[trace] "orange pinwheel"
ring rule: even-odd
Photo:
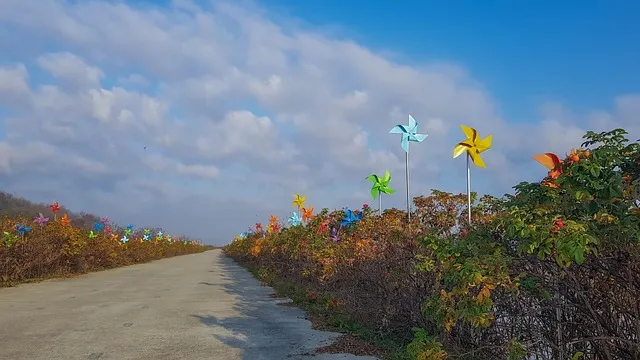
[[[302,217],[303,221],[307,222],[309,220],[314,218],[315,216],[313,213],[314,208],[311,206],[307,208],[302,207],[304,208],[300,209],[302,210]]]
[[[549,170],[549,177],[555,180],[562,174],[562,169],[561,165],[563,161],[559,157],[553,153],[547,153],[535,155],[532,158],[544,166]]]
[[[71,220],[68,217],[67,213],[65,213],[62,217],[60,221],[60,224],[63,226],[65,226],[69,224]]]

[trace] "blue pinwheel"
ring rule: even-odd
[[[345,226],[349,227],[354,226],[356,222],[361,220],[363,215],[363,213],[362,212],[354,213],[352,210],[348,209],[346,210],[345,211],[345,216],[343,219],[341,223],[341,227],[345,227]]]
[[[104,227],[105,226],[101,223],[95,223],[94,227],[92,228],[97,232],[102,231]]]
[[[416,120],[409,114],[409,125],[397,125],[392,128],[389,133],[398,134],[402,134],[401,145],[405,152],[409,154],[409,142],[421,142],[426,139],[428,135],[424,134],[418,134],[417,132],[418,124]]]
[[[302,220],[298,212],[294,212],[291,214],[293,214],[288,220],[288,221],[291,225],[292,226],[297,226],[301,224],[302,222]]]
[[[391,129],[389,133],[402,134],[401,145],[405,152],[405,165],[406,187],[407,217],[408,216],[409,221],[411,217],[411,208],[409,184],[409,142],[415,142],[419,143],[426,139],[428,135],[426,134],[417,134],[418,122],[409,114],[409,125],[397,125]]]
[[[26,226],[24,226],[20,224],[16,224],[15,227],[17,231],[20,236],[24,236],[25,234],[26,233],[31,231],[31,228]]]

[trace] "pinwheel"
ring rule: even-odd
[[[453,153],[453,158],[455,158],[466,152],[467,156],[466,167],[467,165],[467,191],[468,213],[468,217],[469,225],[471,222],[471,197],[470,164],[470,158],[476,166],[486,168],[486,166],[480,155],[483,152],[491,148],[492,142],[492,134],[481,140],[477,133],[476,129],[461,125],[461,128],[467,138],[455,146]]]
[[[124,236],[119,240],[123,241],[121,242],[124,243],[126,244],[129,240],[127,236],[126,235]]]
[[[104,217],[103,219],[102,217],[102,222],[105,226],[106,225],[110,223],[110,221],[108,217]]]
[[[102,223],[95,223],[93,229],[94,231],[99,232],[103,230],[104,226]]]
[[[374,200],[379,196],[379,214],[382,215],[382,193],[389,195],[395,193],[395,189],[389,187],[389,183],[391,179],[391,175],[387,169],[383,178],[381,178],[375,174],[369,175],[366,179],[373,182],[373,185],[371,190],[371,194]]]
[[[34,223],[35,221],[40,227],[44,227],[49,220],[49,218],[48,217],[44,217],[42,213],[39,213],[39,216],[34,219]]]
[[[144,234],[146,235],[150,235],[150,229],[144,229]]]
[[[4,231],[3,234],[3,240],[7,248],[11,247],[18,239],[18,236],[15,234],[10,233],[6,231]]]
[[[172,240],[172,238],[170,234],[166,235],[166,240],[169,242],[173,241]]]
[[[351,210],[346,208],[345,212],[345,216],[342,221],[341,223],[341,227],[347,226],[348,227],[354,226],[356,222],[361,220],[363,215],[363,213],[361,212],[355,213]]]
[[[302,222],[302,220],[298,213],[299,212],[293,212],[291,217],[288,220],[288,221],[291,225],[292,226],[297,226],[301,224]]]
[[[410,183],[409,176],[409,142],[415,142],[419,143],[426,139],[428,135],[426,134],[421,134],[417,133],[418,125],[417,121],[409,114],[409,125],[397,125],[391,129],[389,133],[398,134],[402,134],[401,145],[405,152],[405,165],[407,209],[408,218],[410,221],[411,208],[409,184]]]
[[[57,214],[61,209],[58,202],[57,201],[53,201],[55,202],[49,206],[54,215],[54,221],[57,220]]]
[[[127,235],[127,236],[131,234],[134,227],[134,225],[133,224],[129,224],[124,231],[125,235]]]
[[[162,237],[163,235],[162,231],[158,231],[157,234],[158,237]]]
[[[23,237],[24,238],[25,233],[30,232],[31,230],[31,228],[20,224],[16,224],[15,227],[19,235]]]
[[[92,229],[88,235],[89,238],[92,239],[97,237],[97,233],[96,235]]]
[[[534,155],[533,158],[534,159],[541,164],[546,167],[549,171],[548,175],[552,180],[556,180],[562,173],[562,167],[561,165],[563,162],[558,156],[553,153],[546,153],[542,154]],[[553,187],[557,187],[557,184],[551,182],[547,184]]]
[[[338,234],[338,232],[336,228],[334,228],[331,230],[330,237],[335,243],[342,241]]]
[[[69,224],[71,220],[68,217],[67,213],[65,213],[62,217],[60,221],[61,226],[65,226]]]
[[[110,234],[112,231],[112,229],[110,225],[106,225],[104,228],[104,233],[106,234]]]
[[[294,194],[294,201],[292,202],[292,206],[297,207],[299,213],[301,208],[304,208],[304,204],[306,200],[306,196],[302,196],[298,194]]]
[[[302,208],[302,220],[305,222],[307,222],[312,219],[316,217],[315,216],[313,213],[314,208],[311,206],[310,206],[306,208]]]
[[[150,236],[149,234],[145,234],[144,233],[143,238],[145,241],[149,241],[150,240]]]

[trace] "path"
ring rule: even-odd
[[[349,355],[304,355],[334,340],[339,334],[312,330],[302,311],[296,308],[276,305],[277,300],[268,297],[274,290],[262,286],[245,270],[224,256],[219,249],[203,253],[176,257],[139,265],[83,275],[77,278],[52,280],[10,288],[0,289],[0,359],[15,360],[117,360],[208,359],[241,360],[301,360],[305,359],[326,360],[363,360],[374,358]]]

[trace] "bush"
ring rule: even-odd
[[[640,359],[640,198],[640,144],[628,142],[622,129],[601,133],[588,132],[580,150],[573,150],[541,183],[521,183],[515,187],[515,194],[498,197],[473,195],[472,226],[466,223],[466,194],[455,195],[434,190],[431,195],[414,198],[415,212],[407,224],[405,212],[391,208],[378,217],[367,207],[355,211],[364,215],[354,226],[340,226],[346,212],[324,210],[305,224],[266,232],[260,224],[225,247],[225,252],[236,260],[262,269],[264,273],[282,280],[298,282],[313,290],[331,297],[338,305],[362,323],[383,332],[405,339],[408,356],[417,359],[523,359],[532,358],[577,359]]]
[[[207,249],[198,242],[161,235],[152,235],[150,230],[135,230],[133,227],[122,229],[108,223],[98,222],[94,231],[84,228],[86,216],[82,216],[77,220],[71,220],[65,215],[59,219],[47,219],[41,212],[38,218],[4,216],[0,221],[0,286],[7,286],[34,279],[70,275],[140,263],[167,257],[201,252]]]

